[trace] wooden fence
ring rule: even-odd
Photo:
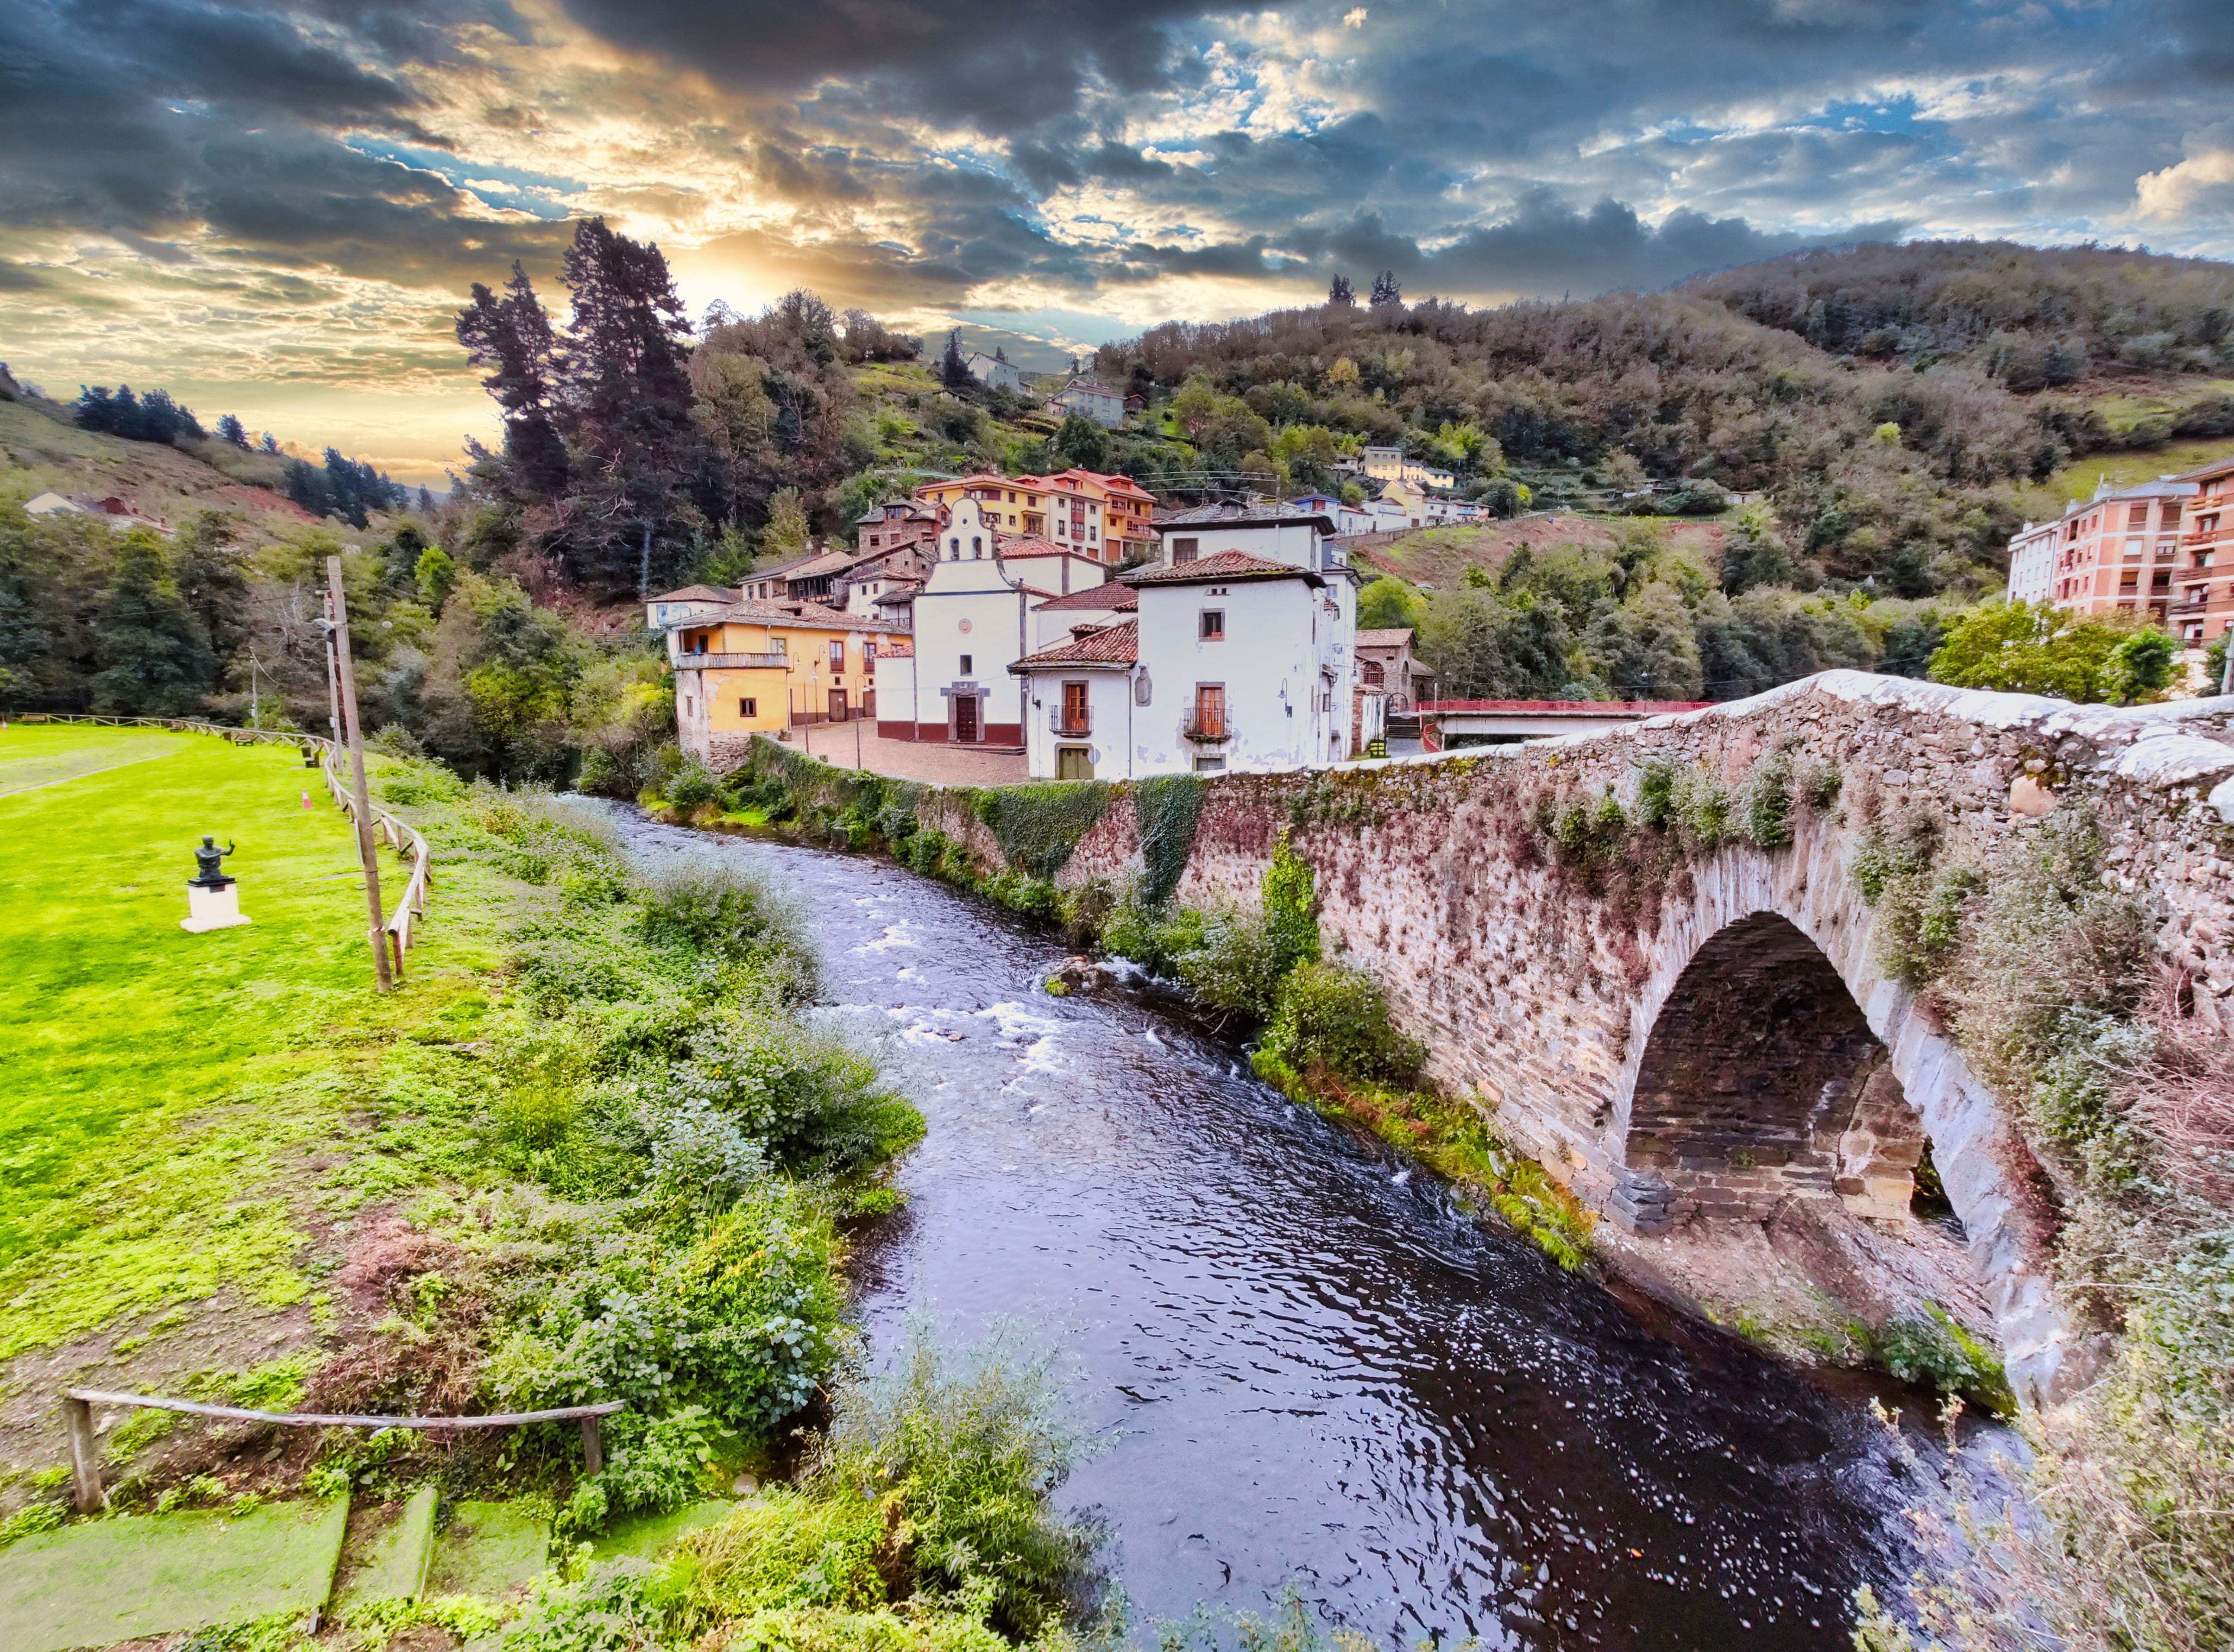
[[[98,1440],[92,1417],[94,1404],[157,1409],[193,1416],[291,1427],[338,1427],[433,1432],[521,1426],[563,1420],[578,1420],[584,1445],[586,1472],[594,1475],[603,1467],[599,1419],[625,1408],[624,1402],[614,1401],[527,1413],[472,1416],[406,1417],[331,1414],[276,1414],[167,1398],[73,1388],[62,1396],[69,1434],[75,1504],[80,1514],[95,1513],[107,1501],[101,1480]]]
[[[330,738],[294,731],[248,729],[187,719],[35,713],[20,715],[14,720],[29,724],[51,723],[154,728],[215,735],[238,744],[285,744],[317,755],[316,761],[333,800],[354,821],[356,806],[353,787],[341,777],[342,748]],[[404,953],[415,943],[415,931],[425,913],[431,882],[431,851],[422,833],[408,823],[375,806],[373,835],[410,861],[411,870],[402,892],[382,925],[398,979],[402,976]]]

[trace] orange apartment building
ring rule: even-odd
[[[990,523],[1005,534],[1047,539],[1061,549],[1113,565],[1147,558],[1158,549],[1152,521],[1154,497],[1131,478],[1073,468],[1054,475],[1006,477],[986,472],[916,487],[913,497],[946,510],[964,497],[978,500]]]
[[[2174,599],[2167,617],[2173,635],[2185,649],[2204,649],[2234,625],[2234,452],[2178,479],[2197,488],[2185,510],[2185,526],[2178,544],[2178,563],[2174,577]],[[2211,683],[2205,691],[2216,692],[2218,685]]]

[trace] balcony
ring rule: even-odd
[[[675,669],[785,669],[789,663],[787,655],[770,653],[731,653],[701,652],[676,654],[671,662]]]
[[[1093,721],[1090,709],[1075,715],[1067,713],[1061,707],[1050,709],[1048,723],[1051,733],[1058,737],[1076,739],[1088,737],[1091,735]]]
[[[1199,745],[1220,744],[1231,737],[1230,722],[1221,715],[1205,715],[1199,712],[1190,712],[1186,718],[1182,729],[1183,738]]]

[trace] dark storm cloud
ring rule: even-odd
[[[839,3],[800,3],[795,0],[563,0],[571,16],[609,41],[666,56],[755,97],[793,98],[829,78],[872,84],[913,113],[990,133],[1020,132],[1073,113],[1086,86],[1096,79],[1126,94],[1153,90],[1166,78],[1173,25],[1192,23],[1214,9],[1201,0],[839,0]]]
[[[223,251],[283,265],[316,264],[356,275],[403,281],[452,278],[472,241],[484,245],[478,261],[543,252],[554,238],[550,229],[492,219],[476,199],[429,173],[357,153],[337,140],[340,129],[379,131],[428,145],[441,142],[418,122],[421,101],[395,64],[370,68],[385,50],[439,57],[447,48],[428,6],[318,4],[304,12],[141,0],[18,1],[0,11],[0,221],[17,234],[44,229],[103,231],[158,263],[190,259],[177,238],[205,230],[234,244]]]

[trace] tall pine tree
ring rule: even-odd
[[[689,491],[702,467],[701,441],[691,415],[692,393],[688,371],[690,326],[663,257],[654,245],[637,243],[611,231],[600,217],[580,223],[562,276],[574,304],[561,355],[564,428],[572,460],[572,481],[562,504],[556,547],[576,577],[611,589],[632,583],[642,595],[674,571],[703,519]]]
[[[552,402],[557,349],[552,322],[517,260],[501,298],[481,283],[472,285],[473,302],[459,314],[455,329],[473,365],[493,369],[482,382],[505,413],[505,450],[500,462],[506,492],[520,505],[555,501],[565,486],[570,466]]]
[[[138,529],[124,536],[95,625],[95,655],[100,669],[92,682],[95,710],[119,715],[161,715],[193,711],[214,682],[215,662],[208,643],[167,567],[163,552],[151,533]]]

